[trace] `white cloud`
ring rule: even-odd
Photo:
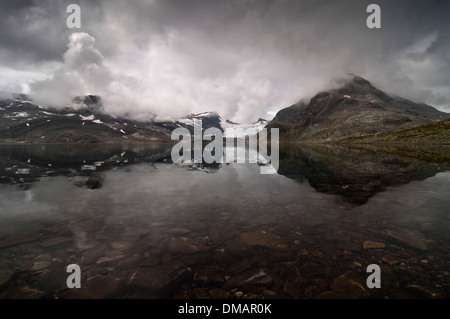
[[[307,99],[326,87],[333,77],[351,73],[363,76],[380,88],[407,98],[446,108],[450,100],[448,53],[448,19],[442,8],[438,10],[425,2],[411,7],[400,1],[394,3],[380,0],[383,9],[382,30],[370,30],[365,26],[366,7],[362,1],[231,1],[136,1],[132,3],[117,1],[80,2],[82,13],[82,32],[71,33],[63,26],[66,16],[64,5],[53,6],[52,0],[43,0],[23,9],[13,24],[7,18],[0,21],[0,40],[5,39],[8,44],[0,47],[0,67],[11,66],[15,71],[0,80],[0,88],[29,89],[31,94],[42,103],[60,106],[70,102],[75,95],[96,94],[103,96],[106,111],[141,118],[152,113],[162,119],[180,117],[190,113],[215,110],[224,117],[236,122],[253,122],[260,117],[271,118],[273,113],[302,99]],[[401,8],[408,19],[396,15]],[[0,17],[8,12],[0,9]]]

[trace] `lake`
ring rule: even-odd
[[[171,144],[141,144],[135,145],[0,145],[0,297],[5,298],[332,298],[450,298],[450,192],[449,149],[441,147],[432,149],[372,148],[352,148],[324,145],[281,144],[278,173],[261,175],[259,163],[202,164],[194,165],[171,163]],[[79,265],[81,273],[81,288],[68,289],[66,267],[71,264]],[[381,288],[368,288],[366,280],[372,274],[366,270],[369,265],[379,265]]]

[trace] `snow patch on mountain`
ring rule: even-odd
[[[94,120],[95,118],[95,116],[93,115],[85,116],[79,115],[82,120]]]
[[[225,120],[216,112],[203,112],[198,114],[188,114],[184,119],[179,119],[172,121],[178,126],[185,126],[198,127],[202,125],[204,129],[205,127],[204,123],[208,120],[216,120],[220,127],[216,127],[223,131],[223,136],[227,138],[243,138],[246,136],[250,136],[255,135],[263,129],[267,123],[267,121],[261,118],[256,122],[252,124],[241,124],[235,123],[227,119]]]
[[[221,121],[221,126],[224,132],[224,138],[243,138],[247,136],[255,135],[263,129],[267,123],[267,121],[256,122],[253,124],[235,124],[230,121]]]

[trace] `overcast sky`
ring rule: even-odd
[[[240,123],[256,121],[259,117],[271,118],[275,112],[328,87],[333,78],[352,73],[362,76],[382,90],[416,101],[428,103],[441,110],[450,112],[450,1],[402,1],[356,0],[352,1],[282,0],[277,1],[239,0],[215,0],[65,1],[49,0],[29,1],[18,0],[0,2],[0,92],[28,92],[40,103],[61,106],[69,102],[74,95],[97,94],[103,97],[108,112],[142,118],[151,112],[161,119],[182,117],[191,112],[216,111],[223,117]],[[381,6],[381,29],[368,29],[366,8],[371,2]],[[81,6],[81,29],[68,29],[66,8],[72,2]]]

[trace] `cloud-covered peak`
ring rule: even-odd
[[[187,114],[216,110],[224,117],[236,122],[249,123],[261,117],[270,119],[277,111],[302,99],[307,99],[332,85],[330,79],[350,72],[362,76],[384,91],[448,110],[450,95],[449,37],[450,21],[447,16],[450,6],[449,1],[378,1],[382,12],[382,28],[377,30],[366,28],[367,2],[356,0],[338,1],[249,1],[163,0],[127,2],[111,0],[80,1],[82,29],[68,29],[65,25],[68,1],[44,0],[0,3],[0,73],[0,91],[18,90],[35,95],[43,102],[54,105],[64,105],[75,96],[93,94],[102,96],[106,111],[138,117],[155,113],[159,119],[179,118]]]

